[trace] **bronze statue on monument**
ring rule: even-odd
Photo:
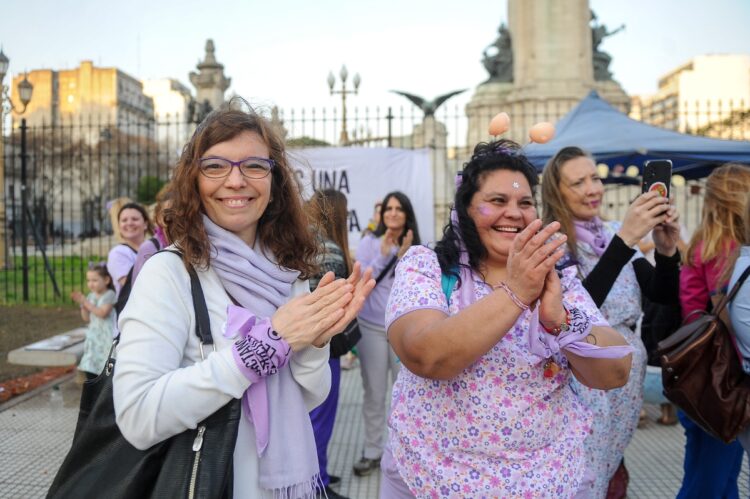
[[[594,80],[601,81],[612,80],[612,74],[608,68],[612,58],[609,54],[598,49],[604,38],[611,36],[619,32],[625,28],[624,24],[612,31],[608,31],[606,25],[598,23],[596,14],[591,9],[591,20],[594,24],[591,26],[592,42],[592,60],[594,72]]]
[[[498,29],[498,38],[483,51],[483,57],[482,62],[490,77],[486,82],[513,82],[513,58],[512,43],[510,33],[506,26],[503,22]]]

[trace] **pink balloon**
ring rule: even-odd
[[[494,116],[489,125],[489,131],[490,135],[494,136],[498,136],[506,132],[509,128],[510,124],[510,120],[508,114],[504,112],[501,112]]]
[[[532,142],[543,144],[549,141],[554,137],[555,131],[555,126],[548,122],[541,122],[532,126],[529,130],[529,136]]]

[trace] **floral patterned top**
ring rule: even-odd
[[[637,248],[628,265],[622,267],[618,276],[600,309],[602,313],[612,327],[617,328],[621,325],[632,330],[642,313],[641,291],[632,262],[640,258],[646,258]],[[579,278],[583,279],[590,274],[600,259],[594,252],[590,245],[579,241],[577,247],[578,251],[579,271]],[[620,222],[604,222],[603,227],[608,241],[611,241],[622,225]]]
[[[84,352],[78,366],[79,370],[97,375],[101,373],[108,359],[109,353],[111,349],[113,340],[113,332],[115,324],[115,314],[114,307],[106,318],[100,318],[91,312],[84,344]],[[86,299],[96,307],[100,307],[106,304],[114,305],[116,302],[115,292],[112,290],[108,290],[99,296],[92,292],[88,294]]]
[[[569,380],[572,375],[564,355],[554,360],[563,368],[552,378],[543,377],[545,359],[530,352],[528,331],[531,313],[526,310],[499,343],[455,378],[447,381],[427,379],[413,374],[403,366],[393,389],[389,444],[400,473],[410,490],[418,497],[571,497],[577,492],[584,472],[583,442],[590,429],[591,415],[569,388]],[[422,309],[436,309],[452,316],[460,311],[455,287],[448,303],[441,287],[441,270],[435,253],[426,247],[412,247],[397,266],[396,277],[386,312],[387,325],[411,311]],[[588,314],[593,324],[607,325],[573,271],[567,269],[562,280],[565,307],[575,306]],[[488,295],[493,289],[474,273],[475,300]]]

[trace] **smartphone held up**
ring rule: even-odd
[[[656,191],[665,198],[669,198],[670,193],[672,170],[672,162],[669,160],[649,160],[644,163],[642,191],[644,193],[652,191]]]

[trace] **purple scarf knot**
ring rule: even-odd
[[[605,231],[603,223],[599,217],[595,217],[588,221],[574,220],[575,234],[578,240],[589,245],[597,256],[601,257],[609,244],[611,238]]]

